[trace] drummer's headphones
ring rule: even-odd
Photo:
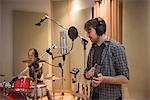
[[[106,31],[106,24],[104,20],[101,18],[99,17],[94,19],[97,21],[96,28],[97,29],[95,29],[98,36],[102,36]]]

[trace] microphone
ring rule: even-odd
[[[9,83],[11,84],[12,87],[12,85],[17,78],[18,80],[18,76],[14,77]]]
[[[65,60],[65,56],[67,53],[67,39],[66,32],[65,31],[61,31],[60,34],[60,53],[62,54],[63,60],[64,62]]]
[[[78,37],[84,42],[81,43],[85,42],[83,43],[88,44],[88,41],[81,36]]]
[[[73,26],[71,26],[68,30],[68,34],[70,38],[70,40],[71,38],[73,42],[78,36],[78,32],[77,29]]]
[[[50,55],[52,55],[52,53],[50,48],[49,48],[45,51]]]
[[[38,22],[34,25],[39,26],[40,26],[42,22],[43,22],[47,19],[49,19],[49,16],[46,15],[42,18],[41,18],[40,22]]]
[[[67,52],[67,39],[66,32],[65,31],[61,31],[60,34],[60,51],[62,52],[59,52],[63,55],[65,55]]]
[[[34,69],[32,68],[36,66],[34,65],[37,65],[37,62],[40,60],[37,56],[32,63],[28,66],[30,69]]]
[[[53,55],[51,51],[51,50],[56,48],[56,45],[54,44],[53,43],[52,47],[51,47],[47,49],[46,50],[47,53],[52,56],[52,60],[53,59]]]

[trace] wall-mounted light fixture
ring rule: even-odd
[[[94,0],[72,0],[71,5],[71,12],[69,13],[75,13],[81,10],[88,8],[93,7],[94,3]]]

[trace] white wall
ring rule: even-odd
[[[149,11],[148,6],[149,8],[148,0],[122,0],[124,1],[123,8],[123,42],[126,48],[129,65],[130,73],[130,81],[128,86],[129,88],[129,93],[132,98],[135,98],[135,100],[148,100],[150,99],[148,95],[149,95],[149,67],[150,69],[149,59],[150,55],[149,50],[150,50],[149,45],[150,34],[149,25],[149,17],[148,15]]]
[[[29,0],[2,0],[2,13],[1,11],[2,22],[1,26],[2,28],[2,32],[0,34],[1,38],[0,43],[4,44],[0,47],[1,49],[0,56],[1,56],[0,58],[1,64],[0,68],[4,74],[7,74],[6,79],[6,80],[10,80],[12,77],[13,69],[12,71],[13,65],[13,35],[12,22],[13,24],[12,17],[12,11],[14,10],[18,10],[38,12],[44,12],[49,14],[50,16],[50,0],[31,0],[33,1]]]
[[[1,42],[2,39],[2,35],[1,37],[2,32],[1,29],[2,25],[1,20],[2,22],[1,16],[0,17],[0,47],[3,47],[1,46],[2,44],[2,40]],[[0,15],[1,15],[3,15],[1,13],[2,7],[1,3],[2,5],[1,0],[0,1]],[[1,74],[2,72],[2,67],[1,67],[2,61],[0,60],[0,70],[1,68],[0,72]],[[0,54],[0,59],[2,57],[1,53]],[[0,53],[1,52],[3,52],[1,50],[0,48]],[[0,79],[1,81],[1,77]]]
[[[148,51],[149,49],[148,55],[150,55],[150,27],[148,31],[149,32],[148,37],[149,38],[148,41]],[[147,7],[149,7],[148,10],[149,11],[148,16],[149,20],[148,18],[148,26],[150,26],[150,6]],[[149,68],[148,66],[149,70],[149,73],[150,71],[150,56],[148,56],[149,58],[149,62],[148,60],[149,64]],[[149,86],[149,99],[150,97],[150,85]],[[149,81],[149,85],[150,83],[150,73],[149,74],[149,79],[148,77]],[[150,1],[148,1],[148,5],[150,5]]]

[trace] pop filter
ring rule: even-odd
[[[68,34],[70,38],[70,40],[71,38],[73,42],[78,36],[78,32],[77,29],[73,26],[71,26],[68,30]]]

